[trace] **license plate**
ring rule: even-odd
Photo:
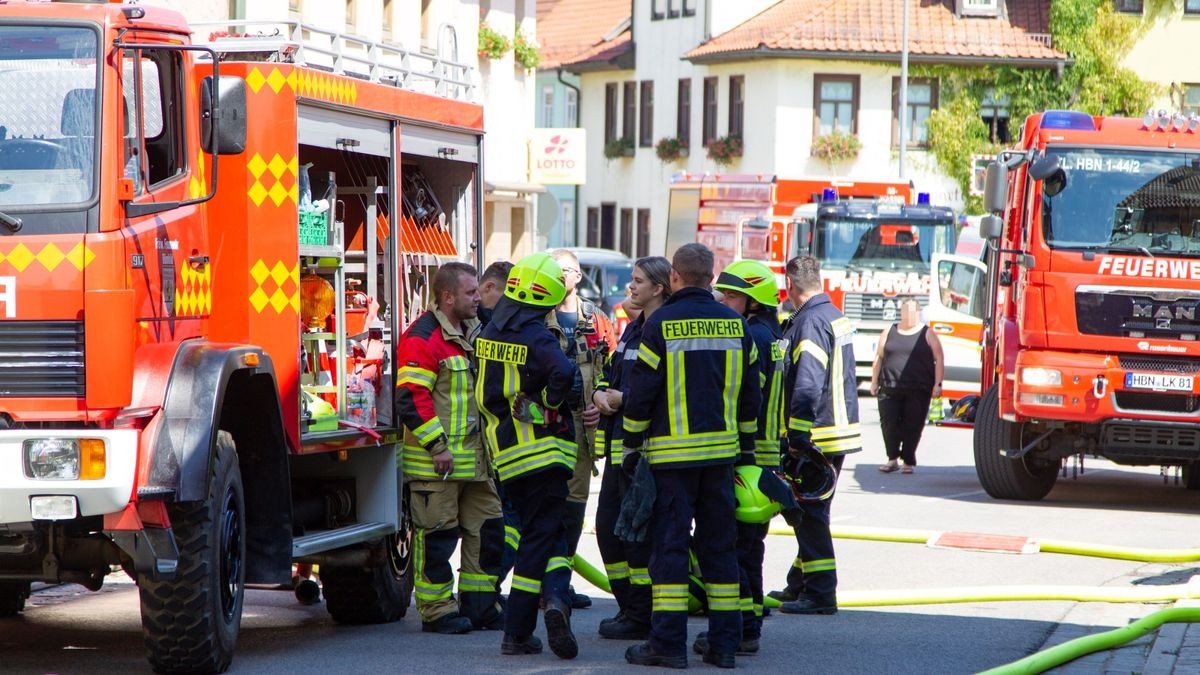
[[[1147,389],[1157,391],[1176,391],[1189,392],[1193,391],[1194,378],[1191,376],[1138,373],[1128,372],[1125,376],[1125,387],[1132,389]]]

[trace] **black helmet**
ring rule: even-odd
[[[961,422],[974,422],[980,397],[977,395],[967,395],[957,401],[954,406],[952,412],[952,418]]]
[[[808,503],[823,501],[832,497],[836,487],[837,471],[831,462],[819,449],[813,447],[802,450],[799,457],[785,456],[781,466],[783,473],[782,477],[786,480],[797,502]]]

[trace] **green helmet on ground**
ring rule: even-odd
[[[739,260],[730,264],[722,271],[714,285],[716,289],[742,292],[765,307],[776,307],[779,303],[779,287],[774,273],[764,263],[753,260]]]
[[[505,296],[523,304],[541,307],[555,307],[562,301],[566,294],[564,278],[561,267],[548,253],[538,252],[527,256],[519,261],[510,272],[504,292]]]
[[[759,486],[763,471],[762,467],[749,465],[735,467],[734,480],[734,494],[736,503],[735,516],[739,522],[751,524],[766,524],[781,511],[782,507],[781,503],[772,499],[762,492]]]

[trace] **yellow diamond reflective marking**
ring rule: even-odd
[[[290,275],[288,268],[284,265],[282,261],[278,261],[272,268],[270,274],[271,277],[275,282],[277,286],[282,286],[284,281],[288,279]]]
[[[261,287],[257,287],[251,295],[249,299],[252,305],[257,312],[261,313],[266,306],[270,301],[270,299],[266,294]]]
[[[294,203],[298,203],[298,184],[294,184],[288,191],[288,198]]]
[[[248,191],[249,198],[253,201],[256,206],[261,206],[263,202],[266,198],[268,193],[267,189],[263,186],[261,182],[255,182]]]
[[[351,92],[351,103],[354,104],[357,102],[357,84],[353,83],[350,90]]]
[[[247,162],[246,166],[255,179],[260,179],[267,168],[267,164],[260,154],[255,153],[253,157]]]
[[[286,83],[286,78],[277,68],[273,68],[270,74],[266,79],[266,82],[277,95]]]
[[[66,256],[66,260],[78,270],[82,271],[95,257],[95,254],[81,244],[77,244]]]
[[[269,190],[267,194],[275,204],[277,206],[281,205],[282,202],[288,198],[288,189],[284,187],[281,183],[275,182]]]
[[[298,263],[290,270],[290,277],[297,286],[298,288],[300,277],[300,267]]]
[[[278,289],[271,295],[270,301],[272,306],[276,311],[278,313],[282,313],[283,309],[289,305],[288,296]]]
[[[282,158],[279,154],[275,154],[272,158],[267,166],[267,168],[276,179],[279,179],[288,168],[288,162]]]
[[[35,258],[49,271],[54,271],[57,266],[65,259],[65,255],[51,242],[40,250]]]
[[[246,78],[247,85],[251,88],[254,93],[258,93],[266,81],[266,79],[258,68],[254,67]]]
[[[6,257],[6,255],[2,252],[0,252],[0,264],[1,264],[5,261]]]
[[[298,76],[295,68],[289,72],[286,81],[288,86],[294,93],[297,89],[297,84]]]
[[[298,161],[298,156],[293,156],[291,160],[288,162],[287,167],[289,172],[293,177],[298,176],[298,170],[299,166]]]
[[[14,267],[17,271],[22,272],[34,261],[35,257],[33,253],[23,244],[18,244],[15,248],[11,250],[7,256],[8,263]]]
[[[264,281],[271,275],[271,272],[263,260],[259,259],[251,268],[250,273],[257,285],[261,286]]]
[[[299,293],[295,291],[292,295],[289,300],[289,304],[294,311],[299,315],[300,309],[300,302]]]

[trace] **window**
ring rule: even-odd
[[[289,11],[296,12],[300,12],[302,8],[302,0],[288,0],[288,7]]]
[[[744,91],[745,85],[744,76],[730,76],[729,83],[728,134],[732,136],[742,137],[744,133]]]
[[[617,208],[615,203],[602,203],[600,213],[599,246],[602,248],[615,249],[616,212]]]
[[[718,82],[717,77],[708,77],[703,79],[702,142],[705,147],[717,137],[717,104]]]
[[[356,4],[355,0],[346,0],[345,15],[345,24],[347,32],[354,32],[356,25]]]
[[[130,115],[124,146],[125,176],[134,179],[136,194],[141,194],[147,186],[154,186],[183,173],[183,123],[180,113],[184,106],[181,82],[181,61],[179,53],[167,50],[142,50],[138,60],[138,52],[127,50],[124,55],[122,86]],[[140,61],[139,67],[134,67],[135,61]]]
[[[636,257],[641,258],[649,255],[650,225],[650,209],[637,209],[637,232]]]
[[[628,208],[622,208],[620,214],[620,250],[627,256],[633,257],[633,210]]]
[[[696,11],[695,6],[697,0],[682,0],[682,13],[684,17],[691,17],[695,15]]]
[[[1181,112],[1185,115],[1195,114],[1200,115],[1200,84],[1195,83],[1183,84],[1183,103]]]
[[[668,1],[666,0],[651,0],[651,20],[662,20],[665,16],[662,6]]]
[[[545,86],[542,91],[540,125],[544,127],[554,127],[553,115],[554,109],[554,90],[553,86]]]
[[[857,133],[856,123],[860,80],[859,76],[831,75],[815,75],[814,82],[815,135],[825,135],[835,131],[851,134]]]
[[[680,14],[679,4],[682,0],[666,0],[667,4],[667,14],[668,18],[678,18]]]
[[[980,112],[982,120],[989,130],[991,143],[1008,143],[1011,139],[1009,128],[1009,99],[1007,95],[996,98],[994,89],[990,88],[985,91],[984,96],[980,104]]]
[[[392,0],[383,0],[382,9],[383,16],[382,20],[383,22],[382,27],[384,38],[392,38],[392,16],[393,4]]]
[[[605,109],[604,138],[605,144],[609,143],[617,138],[618,89],[616,83],[607,83],[605,91]]]
[[[1143,10],[1143,0],[1114,0],[1115,7],[1118,12],[1136,13],[1141,14]]]
[[[564,127],[574,127],[578,126],[578,91],[574,89],[568,88],[565,92]]]
[[[680,79],[678,83],[677,94],[677,127],[676,136],[681,141],[684,148],[690,148],[690,127],[691,111],[690,107],[691,93],[691,79]]]
[[[1185,0],[1184,7],[1184,14],[1200,14],[1200,0]]]
[[[632,140],[636,140],[637,124],[637,83],[632,81],[624,82],[622,130],[622,137]]]
[[[653,89],[654,81],[641,81],[640,86],[640,120],[638,142],[641,147],[650,147],[654,144],[653,133],[653,110],[654,104]]]
[[[910,78],[908,82],[906,123],[908,127],[907,142],[909,147],[928,147],[928,132],[927,125],[930,114],[938,105],[938,83],[932,79]],[[892,145],[898,146],[900,137],[899,118],[900,78],[893,78],[892,99],[893,118],[892,123]]]
[[[564,200],[560,202],[560,233],[565,239],[565,243],[573,244],[576,240],[575,223],[575,202],[572,200]]]
[[[589,207],[587,210],[587,222],[586,245],[590,247],[595,247],[599,246],[600,234],[600,218],[599,209],[595,207]]]

